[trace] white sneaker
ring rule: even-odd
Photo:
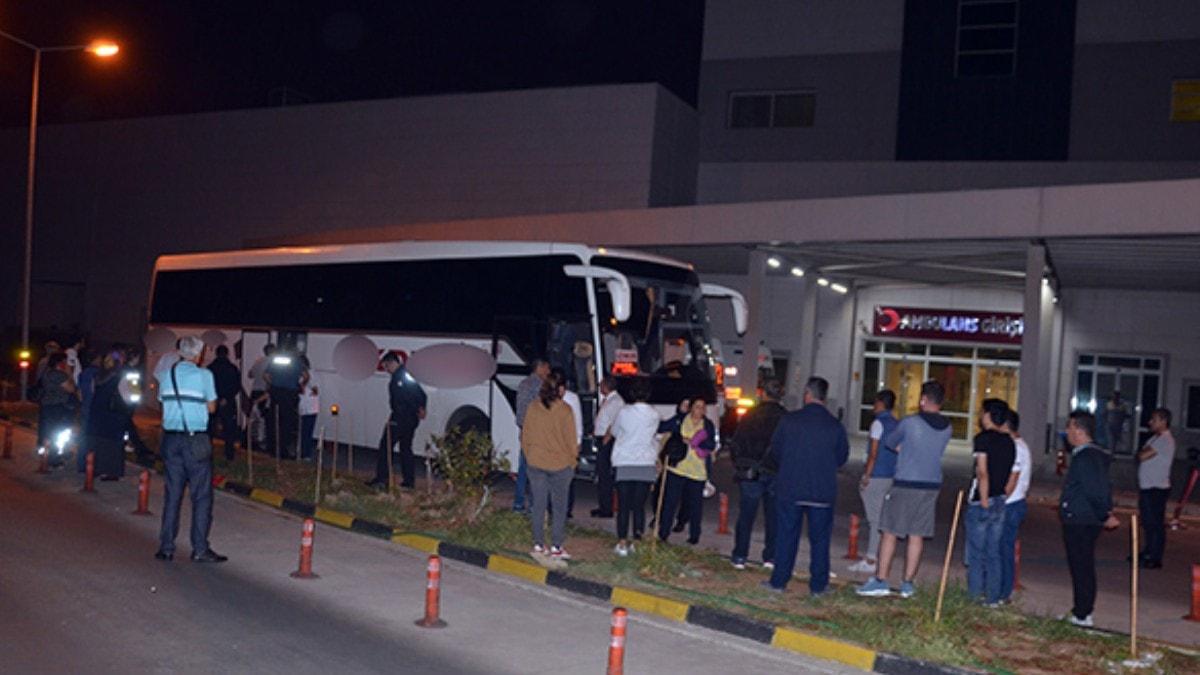
[[[746,565],[744,561],[732,561],[732,565],[735,570],[741,571],[746,569]]]
[[[864,573],[873,575],[876,571],[877,563],[868,562],[866,559],[862,559],[853,564],[848,567],[848,571],[856,573]]]
[[[1069,623],[1075,626],[1089,628],[1094,627],[1093,616],[1089,615],[1082,619],[1077,618],[1073,613],[1069,612],[1066,616]]]
[[[613,550],[615,554],[621,557],[627,557],[629,554],[629,548],[625,545],[618,543]]]
[[[544,546],[539,544],[535,544],[532,548],[531,555],[537,556],[546,554],[546,550]]]
[[[771,561],[764,561],[761,566],[766,570],[770,571],[774,570],[775,564]]]
[[[571,556],[563,548],[551,546],[549,555],[552,559],[561,560],[570,560]]]

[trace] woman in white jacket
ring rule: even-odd
[[[651,393],[650,382],[645,378],[637,378],[629,390],[633,402],[624,406],[618,413],[609,433],[615,440],[612,451],[612,462],[615,472],[615,484],[618,496],[617,527],[618,543],[614,550],[618,556],[627,556],[634,547],[628,537],[631,519],[634,540],[641,540],[645,524],[645,504],[650,488],[657,476],[656,463],[659,449],[656,438],[661,420],[656,410],[646,403]]]

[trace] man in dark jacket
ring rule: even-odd
[[[420,422],[426,415],[427,394],[413,377],[408,374],[398,355],[394,352],[388,352],[381,360],[382,367],[390,375],[388,385],[390,414],[387,425],[381,435],[375,476],[367,485],[380,489],[390,490],[393,483],[393,474],[388,455],[399,446],[401,488],[413,488],[415,483],[415,457],[412,447],[415,432]]]
[[[731,442],[731,454],[739,489],[739,512],[735,532],[735,545],[730,558],[735,569],[745,569],[750,547],[750,540],[760,502],[763,506],[765,526],[765,541],[762,558],[764,567],[772,570],[774,566],[776,525],[773,486],[776,470],[776,466],[770,452],[771,439],[781,418],[786,414],[786,410],[779,402],[783,395],[782,383],[778,379],[770,378],[763,383],[763,400],[744,415]]]
[[[216,348],[216,356],[207,368],[213,373],[217,396],[217,408],[210,425],[210,435],[215,435],[223,441],[226,460],[233,461],[235,454],[235,448],[240,436],[237,420],[238,395],[241,391],[241,376],[239,370],[228,358],[229,350],[227,346],[221,345]]]
[[[845,430],[824,405],[829,383],[822,378],[813,377],[805,384],[804,407],[783,416],[771,440],[771,454],[778,467],[775,485],[778,538],[775,568],[766,586],[781,593],[792,576],[798,549],[802,520],[807,516],[810,551],[810,591],[814,596],[824,594],[829,578],[829,550],[837,485],[837,470],[847,462],[849,447]]]
[[[1066,618],[1074,625],[1088,627],[1094,625],[1092,616],[1096,595],[1095,545],[1102,529],[1115,529],[1120,523],[1112,513],[1111,488],[1108,472],[1111,455],[1093,443],[1096,421],[1093,415],[1084,411],[1075,411],[1070,414],[1066,430],[1068,442],[1072,448],[1070,466],[1064,480],[1060,503],[1060,516],[1068,564],[1073,584],[1074,606]]]

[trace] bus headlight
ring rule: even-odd
[[[59,432],[56,435],[54,439],[54,444],[59,454],[62,454],[67,446],[70,442],[72,434],[71,429],[66,429]]]

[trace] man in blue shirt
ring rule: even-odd
[[[829,550],[837,488],[837,471],[848,460],[849,448],[845,429],[824,405],[829,384],[824,378],[813,377],[805,384],[803,408],[783,416],[772,438],[770,451],[778,470],[775,481],[777,542],[775,566],[770,580],[763,584],[773,590],[782,593],[793,574],[803,519],[807,516],[810,551],[810,593],[817,597],[826,591],[829,578]]]
[[[215,410],[217,397],[212,373],[198,366],[203,357],[204,343],[199,337],[189,336],[179,341],[178,358],[170,368],[156,372],[159,378],[159,394],[163,415],[162,421],[163,437],[161,448],[165,471],[165,485],[166,491],[160,535],[160,546],[154,557],[164,561],[173,560],[184,487],[190,492],[192,504],[191,538],[193,562],[218,563],[228,559],[209,548],[208,536],[211,525],[212,507],[212,447],[207,431],[210,414]]]

